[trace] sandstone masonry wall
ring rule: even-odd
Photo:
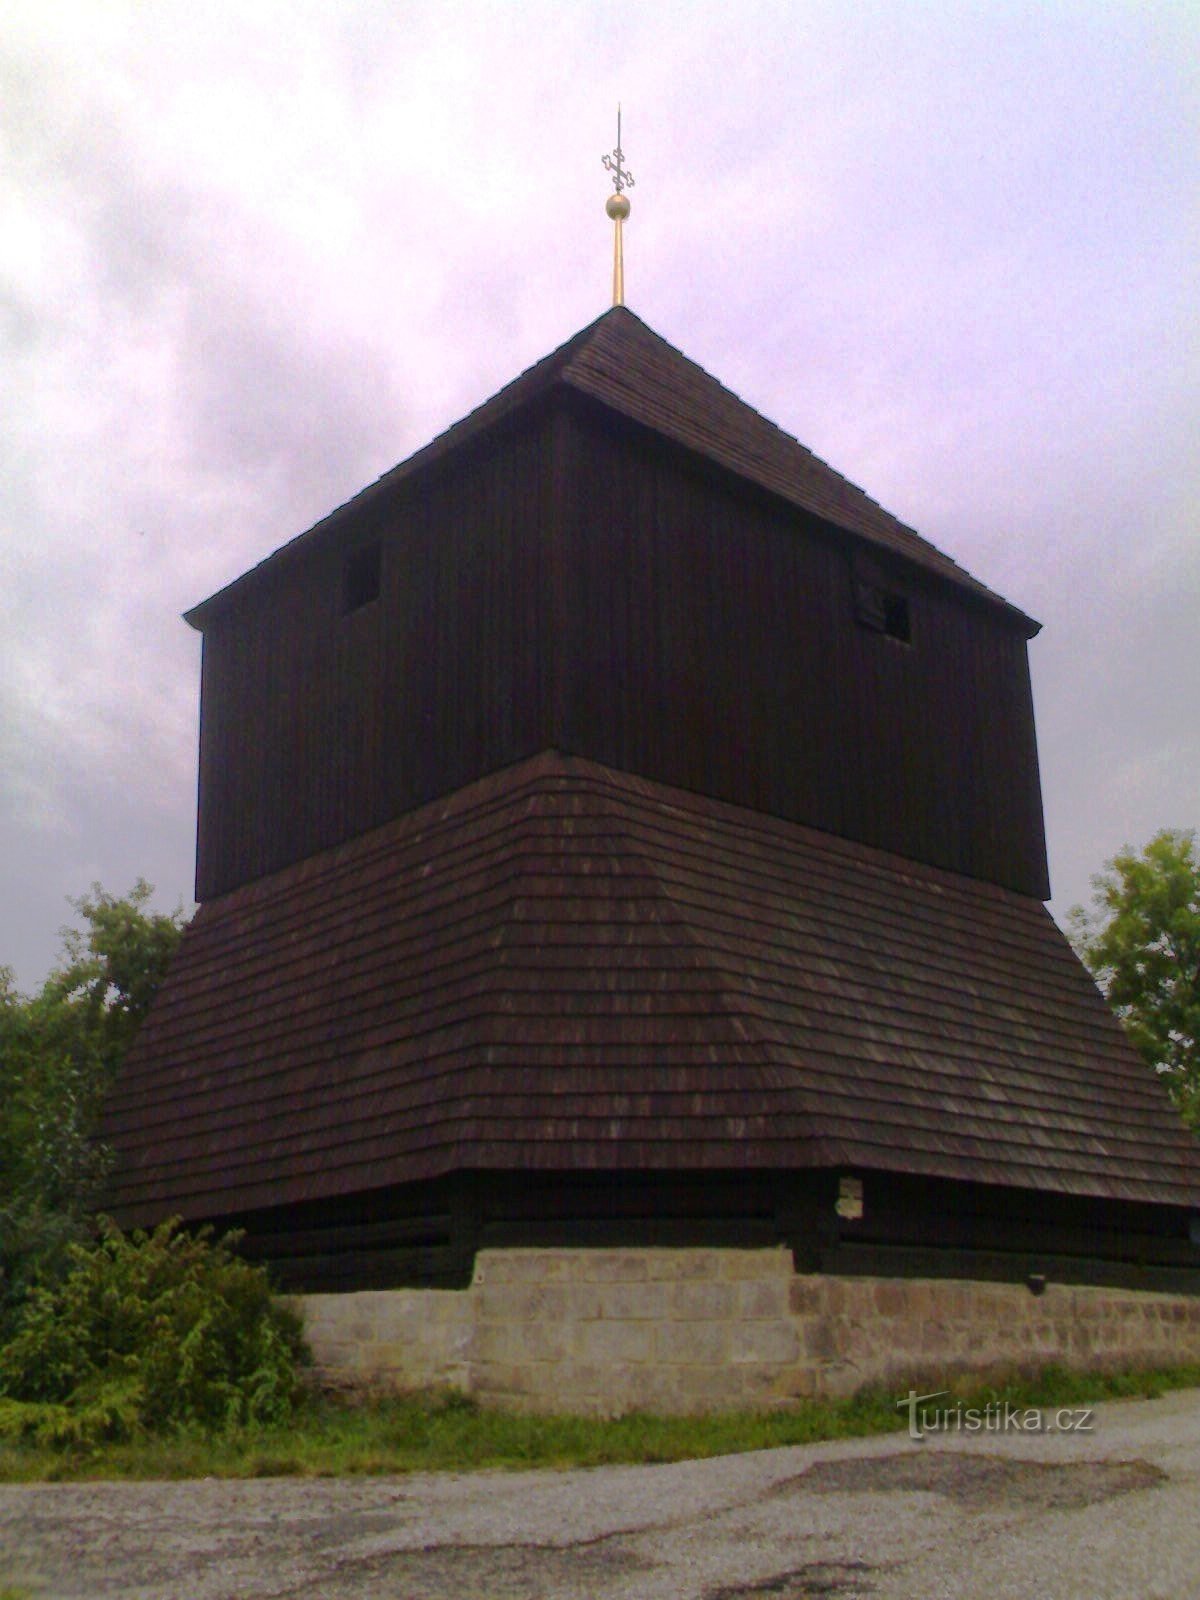
[[[783,1404],[800,1397],[846,1395],[867,1384],[936,1386],[955,1373],[1058,1363],[1075,1368],[1200,1363],[1200,1297],[1051,1284],[1037,1297],[1025,1285],[926,1279],[841,1278],[793,1273],[790,1251],[783,1249],[524,1249],[480,1251],[472,1285],[463,1291],[401,1290],[297,1297],[321,1378],[339,1385],[404,1388],[450,1385],[489,1402],[535,1410],[614,1414],[636,1408],[681,1412]]]

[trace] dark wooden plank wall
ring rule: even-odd
[[[797,1270],[889,1276],[929,1276],[1112,1284],[1200,1293],[1200,1243],[1191,1237],[1192,1220],[1184,1209],[1085,1199],[877,1173],[863,1174],[864,1214],[857,1222],[838,1217],[835,1207],[839,1176],[833,1172],[684,1174],[600,1173],[472,1173],[434,1182],[223,1220],[246,1229],[245,1254],[269,1263],[286,1287],[308,1290],[414,1286],[462,1287],[470,1283],[476,1250],[489,1247],[720,1246],[750,1248],[785,1243],[792,1249]]]
[[[897,559],[876,558],[911,604],[912,644],[904,644],[856,621],[852,575],[855,544],[650,435],[613,422],[583,398],[501,427],[451,461],[402,483],[389,511],[263,576],[228,612],[212,620],[205,637],[197,896],[206,899],[328,846],[548,745],[785,817],[1043,898],[1048,889],[1025,637],[1004,615]],[[349,550],[376,539],[383,545],[382,596],[343,616],[342,573]]]
[[[549,741],[541,707],[542,641],[540,551],[550,512],[559,424],[543,409],[516,431],[503,426],[448,465],[404,483],[387,510],[299,560],[283,562],[207,626],[204,644],[196,894],[201,901],[276,870],[544,747]],[[377,540],[382,548],[380,599],[346,615],[342,603],[345,562],[352,549]]]
[[[854,543],[828,535],[779,503],[706,471],[655,439],[631,445],[629,435],[578,408],[570,478],[576,504],[564,519],[560,626],[572,644],[560,746],[614,766],[806,823],[1042,898],[1049,893],[1026,640],[1003,616],[896,559],[872,558],[910,602],[912,641],[906,645],[856,621],[852,579]]]

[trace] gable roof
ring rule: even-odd
[[[250,571],[185,614],[189,623],[202,628],[207,617],[264,567],[335,531],[350,516],[376,503],[414,473],[427,468],[557,386],[585,395],[616,415],[648,429],[829,524],[931,571],[1008,612],[1030,636],[1040,627],[778,427],[748,405],[623,306],[615,306],[416,453]]]
[[[671,1169],[854,1167],[1178,1205],[1200,1205],[1200,1146],[1187,1135],[1041,902],[804,827],[547,751],[327,852],[201,906],[107,1106],[104,1134],[119,1154],[109,1203],[120,1221],[139,1224],[176,1211],[191,1219],[371,1189],[466,1169]]]

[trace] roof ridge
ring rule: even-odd
[[[331,534],[349,517],[369,509],[415,472],[431,467],[471,439],[487,432],[559,384],[781,499],[853,539],[918,566],[1003,609],[1032,635],[1039,626],[786,430],[747,402],[625,306],[612,306],[365,488],[184,615],[189,624],[202,628],[211,607],[224,602],[264,568],[297,555],[313,541]]]
[[[771,1048],[778,1042],[767,1037],[761,1017],[748,1015],[744,986],[720,959],[718,954],[693,925],[687,904],[677,897],[665,875],[659,870],[646,847],[629,830],[628,819],[614,810],[608,813],[621,835],[623,850],[655,885],[659,895],[673,910],[673,925],[684,933],[695,966],[712,974],[717,982],[716,993],[738,1032],[745,1034],[745,1042],[761,1056],[760,1065],[767,1077],[767,1086],[788,1090],[801,1100],[800,1116],[808,1126],[806,1136],[816,1140],[814,1108],[805,1090],[794,1082],[795,1074]]]
[[[644,335],[668,352],[671,358],[684,363],[761,421],[767,427],[773,430],[813,461],[836,472],[800,440],[731,388],[701,363],[674,344],[627,307],[613,307],[603,318],[598,318],[583,331],[594,336],[604,321],[612,316],[615,311],[623,312],[636,323]],[[578,384],[571,370],[581,351],[575,351],[565,360],[563,376],[565,381]],[[836,473],[847,482],[851,482],[844,474]],[[584,349],[589,339],[579,348]]]
[[[892,913],[872,924],[870,952],[851,944],[842,905],[807,895],[808,878],[824,874],[828,834],[548,750],[321,854],[318,872],[291,869],[206,903],[204,928],[193,922],[105,1113],[105,1136],[122,1154],[111,1197],[125,1219],[142,1221],[153,1204],[198,1217],[416,1180],[464,1169],[695,1170],[881,1165],[887,1170],[1185,1207],[1200,1195],[1200,1157],[1077,962],[1057,964],[1065,939],[1037,904],[999,973],[991,943],[960,923],[956,904],[922,937],[927,884],[902,857],[839,840],[867,870],[886,870]],[[1021,974],[1030,962],[1046,971],[1046,988],[1027,1004]],[[346,982],[333,953],[352,952],[354,979]],[[692,851],[712,858],[706,880],[692,871]],[[980,906],[990,886],[959,880]],[[784,907],[762,866],[775,860]],[[1104,1014],[1110,1041],[1093,1037],[1092,1021]]]
[[[281,558],[290,557],[352,514],[385,495],[388,490],[428,462],[438,459],[458,443],[491,426],[549,386],[576,347],[590,338],[600,323],[622,308],[611,308],[547,354],[538,359],[410,454],[306,529],[284,543],[226,585],[184,613],[184,620],[201,629],[209,608],[243,586],[246,580]]]
[[[588,336],[566,355],[558,374],[559,380],[762,486],[839,528],[916,562],[1024,617],[1020,611],[799,440],[761,412],[627,308],[615,308],[584,330]],[[657,374],[638,368],[636,382],[619,362],[613,339],[634,335],[665,364]],[[689,381],[716,403],[707,417],[697,395],[690,396],[691,405],[672,404]],[[653,389],[657,378],[661,392],[647,404],[646,388]],[[687,375],[681,384],[678,372],[668,373],[666,363]],[[808,482],[796,481],[796,465]],[[731,450],[729,435],[739,435]]]

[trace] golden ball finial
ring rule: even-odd
[[[630,203],[624,194],[615,193],[606,198],[605,209],[608,216],[615,221],[628,218],[630,211]]]

